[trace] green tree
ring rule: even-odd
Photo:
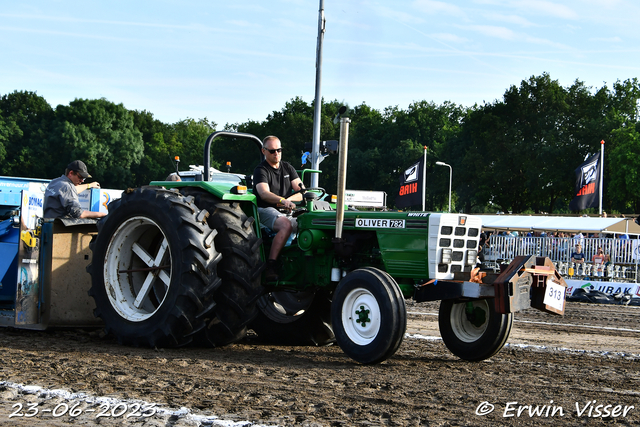
[[[0,110],[4,118],[4,127],[0,150],[0,155],[2,174],[9,176],[46,178],[48,170],[47,165],[59,154],[58,150],[49,149],[46,143],[48,133],[54,114],[53,110],[46,100],[34,92],[22,91],[15,91],[0,98]]]
[[[171,127],[171,135],[166,140],[170,147],[180,148],[182,153],[179,153],[182,165],[186,166],[191,165],[203,165],[203,159],[205,142],[209,135],[215,131],[216,124],[213,122],[209,122],[206,118],[197,120],[189,118],[175,123]],[[220,162],[212,156],[212,167],[220,167]]]
[[[640,125],[633,128],[618,129],[613,131],[612,138],[616,143],[613,149],[607,151],[605,158],[605,162],[616,167],[610,167],[609,181],[606,187],[611,199],[615,203],[612,207],[616,210],[628,212],[640,212],[640,197],[637,192],[640,187],[640,165],[638,161],[638,153],[640,153]]]
[[[144,146],[143,155],[139,165],[133,169],[133,186],[140,186],[155,180],[163,179],[175,169],[174,158],[182,153],[182,148],[180,144],[175,144],[171,145],[166,142],[167,138],[170,142],[176,140],[171,138],[172,133],[171,126],[153,118],[152,112],[142,111],[132,111],[133,120],[135,128],[141,132]]]
[[[67,106],[59,105],[55,110],[56,115],[49,140],[49,148],[65,154],[52,159],[51,177],[64,171],[67,163],[75,159],[81,159],[86,163],[93,177],[107,188],[125,188],[134,184],[132,169],[138,166],[143,156],[144,147],[141,133],[134,125],[133,115],[121,104],[115,104],[104,99],[92,100],[76,99]]]
[[[10,140],[13,139],[13,134],[20,132],[14,122],[7,124],[4,119],[0,109],[0,164],[5,160],[7,152],[5,147],[9,144]]]
[[[355,108],[353,116],[353,132],[350,144],[348,185],[353,189],[386,191],[387,195],[387,206],[394,206],[399,187],[399,178],[406,168],[423,156],[425,145],[429,150],[427,171],[428,179],[427,207],[432,209],[436,206],[444,206],[448,204],[448,175],[434,173],[433,163],[438,160],[446,161],[445,143],[459,133],[461,120],[466,110],[452,103],[447,102],[442,105],[422,101],[410,105],[407,110],[402,110],[397,107],[388,107],[382,113],[363,104]]]
[[[611,129],[606,137],[605,152],[605,201],[611,208],[624,212],[640,212],[640,196],[637,191],[640,186],[640,178],[639,174],[640,166],[640,114],[640,86],[637,79],[615,82],[613,93],[610,94],[610,108],[605,120]]]
[[[283,159],[291,164],[298,170],[311,168],[310,162],[303,166],[301,162],[302,155],[305,151],[305,143],[311,143],[313,139],[313,126],[314,104],[308,105],[302,98],[297,97],[286,103],[282,110],[273,112],[262,122],[251,121],[231,126],[230,130],[249,133],[257,136],[261,139],[269,135],[274,135],[281,139],[284,151]],[[250,174],[261,160],[261,153],[253,143],[245,140],[221,139],[215,145],[215,155],[223,164],[227,161],[231,161],[233,171]],[[337,100],[327,103],[323,102],[322,109],[320,131],[320,140],[324,141],[339,138],[339,124],[333,124],[333,120],[341,104]],[[331,192],[335,192],[336,181],[337,155],[325,157],[319,168],[323,171],[319,179],[320,186]],[[308,187],[310,180],[310,174],[306,174],[304,178]]]
[[[573,186],[573,171],[592,148],[612,127],[604,124],[603,116],[607,114],[609,97],[606,90],[599,90],[594,95],[578,80],[570,88],[564,88],[546,73],[521,82],[520,87],[512,86],[506,91],[503,100],[475,107],[464,122],[460,139],[452,141],[456,153],[465,153],[456,160],[456,168],[461,171],[458,175],[463,184],[459,192],[467,209],[486,205],[493,206],[500,210],[520,213],[529,210],[537,212],[552,212],[558,209],[565,209],[572,196]]]

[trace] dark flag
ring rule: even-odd
[[[404,172],[400,177],[400,188],[395,203],[398,208],[403,208],[418,205],[422,205],[423,183],[422,180],[423,175],[424,159],[422,158],[404,171]]]
[[[588,159],[575,170],[576,183],[575,184],[575,195],[569,206],[570,210],[577,211],[599,206],[600,172],[600,153],[598,153]]]

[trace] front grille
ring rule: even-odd
[[[438,249],[446,247],[446,252],[451,251],[451,257],[447,259],[448,264],[437,264],[436,270],[440,277],[446,276],[451,279],[453,273],[470,271],[474,267],[467,265],[467,253],[470,251],[478,251],[479,239],[481,231],[479,223],[476,219],[470,219],[466,222],[458,216],[457,218],[443,217],[444,223],[438,224],[439,232],[437,239]]]

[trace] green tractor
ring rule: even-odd
[[[265,255],[270,247],[270,231],[261,229],[256,202],[248,176],[210,170],[211,141],[222,136],[249,139],[261,150],[262,142],[254,135],[222,131],[211,134],[205,144],[203,169],[182,182],[153,182],[148,186],[128,190],[109,206],[109,215],[98,223],[98,233],[91,245],[93,256],[88,270],[93,278],[90,293],[96,304],[95,314],[103,320],[106,328],[123,344],[148,346],[223,345],[239,341],[251,328],[262,341],[286,345],[325,345],[336,342],[349,357],[364,364],[380,363],[393,355],[402,343],[407,323],[405,298],[414,298],[417,302],[441,300],[439,323],[443,341],[452,352],[463,359],[479,361],[491,357],[504,346],[511,330],[514,312],[531,306],[562,315],[565,282],[544,258],[516,259],[502,275],[478,276],[476,267],[481,227],[480,220],[470,215],[418,212],[379,212],[344,210],[344,177],[346,169],[346,142],[341,140],[338,204],[324,201],[324,188],[308,188],[296,212],[299,232],[280,254],[282,268],[277,283],[263,280]],[[549,298],[550,292],[562,293],[562,304]]]

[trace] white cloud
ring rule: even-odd
[[[569,19],[573,20],[578,19],[578,14],[572,9],[564,5],[545,0],[519,0],[511,3],[514,6],[522,10],[539,14],[552,16],[558,18]]]
[[[540,38],[528,36],[526,36],[523,40],[529,43],[534,44],[549,46],[563,50],[571,50],[572,48],[571,47],[564,44],[555,42],[547,39]]]
[[[437,40],[450,43],[465,43],[469,41],[469,39],[453,34],[449,33],[438,33],[430,35]]]
[[[430,14],[444,14],[461,17],[465,15],[463,10],[459,7],[446,2],[437,1],[433,0],[415,0],[412,5],[417,9],[423,12]]]
[[[505,40],[515,40],[518,38],[515,32],[505,27],[484,25],[471,25],[469,26],[463,27],[489,37],[499,38]]]
[[[396,9],[378,5],[372,5],[372,9],[380,16],[386,18],[390,18],[396,21],[406,24],[415,24],[422,23],[425,21],[422,19],[417,17],[412,14],[404,12],[400,12]]]
[[[226,22],[228,23],[228,24],[239,27],[254,27],[255,25],[249,22],[250,21],[240,20],[230,20]]]
[[[287,29],[295,31],[299,33],[308,34],[315,36],[317,33],[317,22],[313,22],[309,23],[296,21],[290,19],[282,18],[273,20],[277,25],[283,29]]]
[[[521,16],[517,15],[507,15],[499,13],[485,13],[484,16],[488,19],[499,22],[504,23],[517,25],[523,27],[532,27],[540,24],[535,24],[527,19]]]
[[[614,43],[621,43],[624,41],[619,37],[599,38],[597,37],[595,38],[591,38],[588,40],[593,41],[599,42]]]

